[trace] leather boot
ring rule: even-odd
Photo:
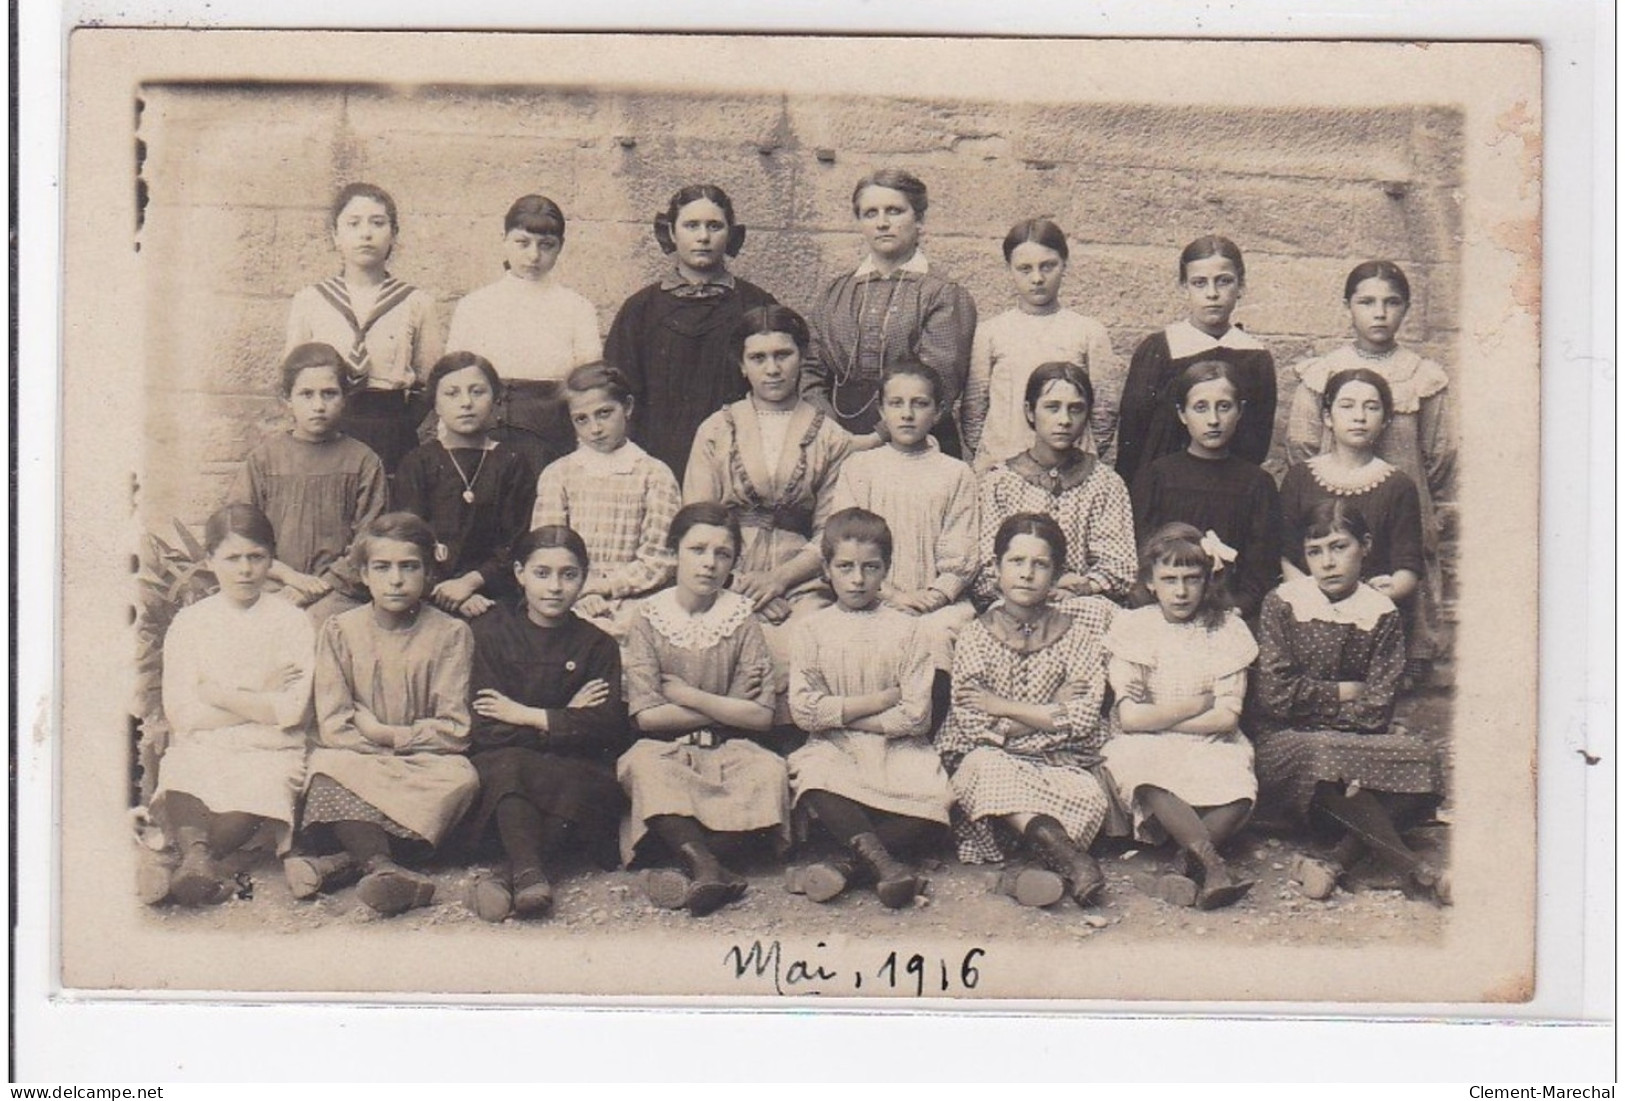
[[[854,883],[859,874],[857,858],[852,853],[835,854],[815,863],[791,869],[786,875],[786,888],[790,893],[803,894],[813,901],[820,903],[832,901]]]
[[[436,885],[432,879],[402,867],[387,857],[375,857],[367,863],[364,874],[357,887],[357,894],[363,903],[381,915],[390,916],[428,905],[433,901]]]
[[[1001,871],[996,884],[997,891],[1014,899],[1022,905],[1032,907],[1046,907],[1059,901],[1066,894],[1066,884],[1062,877],[1051,871],[1025,864],[1011,864]]]
[[[705,846],[691,842],[682,845],[679,853],[689,871],[691,882],[683,905],[695,917],[706,916],[722,906],[743,896],[747,883],[743,878],[727,870]]]
[[[1032,819],[1026,827],[1025,836],[1045,865],[1066,880],[1069,894],[1081,906],[1086,906],[1097,900],[1105,885],[1105,877],[1098,864],[1087,852],[1075,845],[1059,821],[1047,815],[1039,815]]]
[[[538,917],[546,915],[552,908],[554,898],[552,885],[541,868],[519,870],[513,874],[511,881],[514,912],[521,917]]]
[[[1212,843],[1205,841],[1190,848],[1191,855],[1199,862],[1202,869],[1201,886],[1195,901],[1196,908],[1203,910],[1214,910],[1234,904],[1247,894],[1253,884],[1249,881],[1237,880],[1230,872],[1228,867]]]
[[[853,837],[850,844],[853,852],[859,860],[874,876],[877,895],[884,906],[895,909],[911,906],[914,898],[924,890],[925,880],[891,855],[876,833],[865,833]]]
[[[320,857],[290,856],[283,861],[284,876],[294,899],[308,899],[325,890],[332,890],[349,884],[359,877],[360,867],[348,852],[342,852]]]

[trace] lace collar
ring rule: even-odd
[[[1036,652],[1050,646],[1066,634],[1073,624],[1068,615],[1051,607],[1044,608],[1038,617],[1029,622],[1023,622],[1010,613],[1002,601],[993,606],[982,618],[983,625],[994,638],[1009,648],[1023,654]]]
[[[1239,350],[1262,350],[1265,345],[1234,324],[1223,334],[1216,338],[1197,328],[1188,320],[1182,320],[1166,326],[1164,333],[1173,359],[1185,359],[1220,348]]]
[[[1386,481],[1397,469],[1379,457],[1353,471],[1343,470],[1333,464],[1331,454],[1325,453],[1307,460],[1306,466],[1320,488],[1336,496],[1358,496],[1375,488]]]
[[[1088,481],[1099,462],[1094,455],[1075,449],[1054,468],[1044,467],[1027,450],[1005,461],[1005,466],[1013,473],[1035,487],[1057,496]]]
[[[1389,598],[1361,582],[1347,598],[1333,602],[1323,593],[1312,577],[1304,577],[1283,583],[1275,592],[1291,611],[1297,622],[1322,622],[1352,625],[1361,630],[1371,631],[1383,616],[1395,611],[1395,606]]]
[[[721,591],[711,608],[698,614],[690,614],[677,601],[677,589],[673,587],[661,591],[644,602],[640,611],[655,630],[672,645],[691,651],[708,649],[734,633],[752,614],[752,604],[747,598],[728,590]]]
[[[1442,366],[1401,345],[1382,359],[1370,359],[1361,355],[1353,344],[1349,344],[1299,366],[1296,370],[1303,383],[1316,395],[1322,394],[1331,375],[1345,369],[1366,368],[1375,371],[1389,383],[1395,414],[1414,414],[1419,412],[1423,400],[1435,396],[1449,387],[1449,376]]]

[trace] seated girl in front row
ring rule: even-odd
[[[589,573],[589,555],[580,535],[567,527],[549,526],[530,531],[514,545],[512,569],[524,596],[522,604],[500,606],[474,623],[472,762],[480,776],[481,800],[472,820],[476,840],[494,823],[508,861],[506,875],[478,880],[470,901],[481,919],[496,922],[510,915],[541,916],[551,908],[553,894],[543,863],[573,844],[593,849],[600,840],[612,840],[624,802],[612,765],[626,745],[626,711],[622,696],[620,651],[612,638],[571,611]]]
[[[361,873],[357,894],[367,906],[386,916],[427,905],[434,899],[434,881],[400,866],[395,857],[424,856],[448,834],[475,799],[478,783],[476,771],[465,756],[470,727],[468,693],[473,644],[468,624],[424,602],[433,576],[434,535],[422,520],[408,513],[389,513],[370,523],[356,543],[355,556],[372,603],[329,619],[318,639],[315,684],[318,736],[309,760],[303,828],[306,841],[332,855],[292,857],[283,864],[295,897],[304,899]]]
[[[727,508],[712,501],[684,506],[673,520],[668,543],[677,556],[676,584],[644,602],[626,645],[626,697],[629,711],[642,737],[617,763],[617,775],[631,802],[631,812],[621,822],[621,853],[626,864],[649,858],[650,838],[685,866],[687,874],[671,870],[652,871],[645,882],[651,901],[664,908],[684,908],[699,917],[743,896],[748,882],[721,864],[711,846],[720,836],[770,832],[782,850],[789,842],[787,775],[784,759],[750,740],[770,730],[775,696],[773,662],[748,598],[725,588],[741,543],[739,526]]]
[[[1252,747],[1238,729],[1249,667],[1258,649],[1241,618],[1227,608],[1228,599],[1200,531],[1187,524],[1174,522],[1152,533],[1142,554],[1140,581],[1156,603],[1117,615],[1106,637],[1109,681],[1116,695],[1120,730],[1104,746],[1105,761],[1125,804],[1132,805],[1136,840],[1156,845],[1171,835],[1181,850],[1175,873],[1159,881],[1157,894],[1166,901],[1212,910],[1238,901],[1252,886],[1233,877],[1217,849],[1248,820],[1256,795]]]
[[[892,536],[884,518],[856,507],[836,513],[825,526],[821,544],[824,568],[838,602],[800,621],[793,637],[789,708],[797,725],[811,736],[789,759],[791,787],[797,802],[843,850],[839,855],[791,873],[790,888],[821,903],[835,898],[861,871],[874,882],[881,902],[890,909],[909,906],[927,883],[893,854],[945,839],[953,793],[929,735],[933,675],[930,644],[922,622],[882,603],[881,593],[893,552]]]
[[[1444,905],[1450,902],[1449,876],[1404,843],[1399,831],[1423,819],[1440,800],[1441,774],[1437,753],[1424,739],[1393,723],[1395,694],[1407,658],[1400,614],[1387,596],[1360,582],[1363,562],[1372,545],[1366,518],[1344,499],[1334,497],[1311,508],[1301,536],[1309,576],[1286,582],[1266,598],[1260,616],[1260,661],[1247,724],[1255,740],[1261,807],[1342,835],[1329,859],[1298,858],[1292,872],[1310,898],[1329,897],[1342,873],[1368,852],[1403,877],[1406,885]]]
[[[152,812],[181,859],[176,869],[157,864],[141,868],[140,895],[148,904],[171,900],[188,906],[224,902],[232,892],[213,862],[244,846],[267,820],[276,826],[278,851],[287,850],[295,819],[295,801],[303,781],[306,729],[309,721],[313,657],[313,632],[307,616],[282,599],[265,599],[261,591],[276,550],[270,522],[252,505],[228,505],[212,515],[204,527],[204,546],[220,592],[180,611],[166,635],[163,654],[163,704],[172,732],[160,764]]]
[[[1004,861],[1021,845],[1033,850],[1049,870],[1012,868],[1000,885],[1025,905],[1049,905],[1068,892],[1080,906],[1094,902],[1105,886],[1105,877],[1088,850],[1111,805],[1094,772],[1108,728],[1102,713],[1106,684],[1102,644],[1115,606],[1100,597],[1071,600],[1069,614],[1049,605],[1050,592],[1067,556],[1067,539],[1053,519],[1042,514],[1018,513],[1001,523],[994,537],[994,564],[1002,601],[964,630],[957,644],[952,675],[954,704],[937,737],[937,747],[949,769],[959,806],[956,824],[960,859],[970,864]]]

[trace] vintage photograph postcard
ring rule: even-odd
[[[1265,42],[83,29],[69,40],[63,296],[59,772],[60,985],[76,993],[382,998],[855,999],[858,1005],[1143,1002],[1352,1005],[1521,1003],[1534,997],[1542,109],[1540,49],[1515,43]]]

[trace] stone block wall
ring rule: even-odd
[[[1450,108],[1216,110],[1126,105],[1011,103],[828,96],[670,94],[630,89],[211,84],[148,86],[139,91],[140,174],[146,197],[139,237],[147,302],[143,373],[149,448],[142,504],[148,526],[167,526],[170,515],[197,524],[217,504],[248,446],[281,420],[274,392],[289,297],[337,269],[326,226],[328,200],[342,183],[368,179],[396,196],[402,225],[393,272],[435,293],[444,326],[458,297],[500,275],[501,217],[515,196],[538,191],[557,200],[571,221],[558,277],[596,303],[605,330],[622,299],[665,269],[648,225],[678,185],[709,180],[728,190],[750,235],[735,270],[803,310],[823,282],[859,261],[861,248],[849,207],[852,184],[869,169],[890,164],[916,171],[931,187],[925,250],[973,293],[984,317],[1013,305],[999,244],[1012,222],[1039,214],[1057,219],[1074,245],[1063,301],[1105,322],[1124,361],[1143,335],[1182,315],[1176,284],[1177,253],[1191,237],[1214,232],[1235,238],[1248,258],[1248,288],[1236,318],[1271,346],[1278,365],[1283,419],[1296,381],[1290,365],[1349,338],[1341,281],[1354,262],[1382,256],[1402,263],[1416,292],[1404,339],[1453,369],[1459,356],[1462,118]]]

